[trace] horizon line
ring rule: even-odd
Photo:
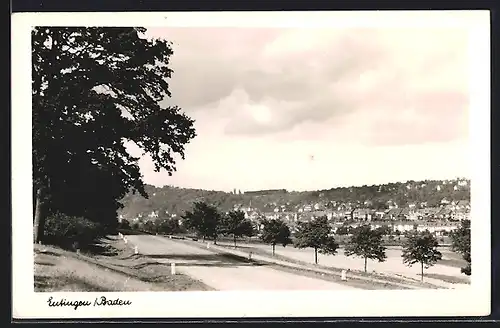
[[[358,188],[366,186],[370,187],[377,186],[392,184],[414,182],[422,182],[427,181],[431,182],[442,181],[465,180],[470,182],[471,179],[463,176],[457,176],[452,178],[434,179],[428,178],[415,180],[411,179],[396,181],[390,181],[382,183],[374,184],[355,184],[347,186],[342,186],[338,185],[330,188],[317,189],[311,190],[312,189],[304,190],[289,190],[286,188],[269,188],[265,189],[245,190],[235,188],[229,191],[212,189],[207,189],[174,185],[164,184],[160,186],[148,183],[144,183],[145,186],[151,186],[160,189],[166,187],[172,187],[182,189],[200,190],[217,192],[232,193],[233,191],[235,189],[243,192],[240,194],[244,194],[246,192],[253,192],[269,190],[284,190],[290,193],[294,193],[322,191],[327,191],[332,189],[351,188]]]

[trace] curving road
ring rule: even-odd
[[[336,290],[354,289],[352,287],[341,284],[285,272],[262,265],[254,265],[242,262],[216,253],[210,250],[189,245],[181,241],[173,240],[161,236],[141,235],[130,235],[126,237],[132,245],[137,245],[142,255],[158,262],[167,263],[175,262],[177,270],[214,288],[221,291],[236,290]]]

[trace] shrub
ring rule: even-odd
[[[104,231],[100,225],[85,218],[69,216],[62,213],[56,213],[47,217],[45,224],[44,242],[50,244],[59,246],[66,249],[75,248],[79,248],[83,249],[93,243],[98,238],[104,236]]]
[[[130,222],[128,220],[124,219],[118,224],[118,228],[121,229],[130,229],[131,227]]]

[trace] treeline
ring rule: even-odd
[[[246,219],[243,212],[236,210],[223,212],[214,205],[203,202],[195,202],[190,210],[186,211],[182,216],[182,228],[175,219],[158,220],[156,224],[149,220],[143,228],[152,232],[171,234],[180,233],[193,233],[199,238],[212,240],[215,245],[221,236],[227,236],[232,237],[236,249],[238,239],[245,236],[250,237],[257,234],[261,241],[272,246],[272,252],[274,256],[276,244],[285,247],[290,244],[298,248],[312,248],[314,252],[315,263],[318,264],[318,254],[325,254],[336,255],[339,248],[339,244],[336,239],[336,235],[344,235],[339,231],[334,232],[326,217],[320,217],[307,222],[299,222],[297,231],[292,235],[290,227],[283,221],[278,219],[263,219],[256,223]],[[363,259],[365,271],[367,270],[367,260],[386,261],[386,248],[383,242],[383,235],[393,235],[387,227],[373,229],[367,224],[350,229],[349,236],[344,248],[344,255],[349,256],[355,256]],[[424,273],[424,267],[432,266],[442,257],[438,249],[439,244],[435,236],[428,231],[420,232],[416,230],[405,233],[406,239],[403,243],[402,262],[411,266],[417,263],[421,265],[422,280]],[[470,242],[470,221],[464,219],[459,229],[451,233],[452,249],[461,254],[467,262],[467,266],[461,269],[464,274],[470,275],[471,271]]]
[[[329,190],[325,190],[305,192],[277,192],[273,194],[266,193],[261,195],[251,194],[237,194],[220,191],[213,191],[181,188],[166,186],[160,188],[148,185],[145,189],[149,196],[147,200],[139,195],[130,193],[125,196],[121,201],[124,206],[120,213],[127,218],[134,218],[140,215],[146,215],[154,211],[158,211],[160,215],[168,213],[180,215],[190,208],[195,201],[204,201],[215,204],[223,211],[229,211],[237,204],[251,207],[263,212],[273,211],[276,206],[284,205],[290,210],[294,210],[296,206],[321,202],[328,208],[332,209],[343,203],[346,204],[350,203],[360,207],[364,207],[365,200],[372,204],[368,206],[374,209],[386,209],[390,201],[396,203],[400,208],[409,204],[426,202],[428,207],[438,206],[444,197],[449,201],[470,200],[470,189],[469,184],[456,188],[458,180],[442,181],[424,181],[413,181],[370,186],[333,188]]]

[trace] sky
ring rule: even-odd
[[[186,158],[177,162],[177,171],[171,176],[164,172],[155,173],[150,158],[144,157],[139,162],[145,182],[156,186],[171,185],[180,187],[230,191],[235,188],[242,191],[267,189],[308,190],[328,189],[339,186],[370,185],[398,181],[466,177],[470,175],[469,151],[468,38],[467,30],[455,28],[300,28],[157,27],[148,29],[147,36],[171,41],[174,53],[169,64],[174,71],[169,83],[172,96],[164,105],[178,105],[193,120],[197,135],[186,147]]]

